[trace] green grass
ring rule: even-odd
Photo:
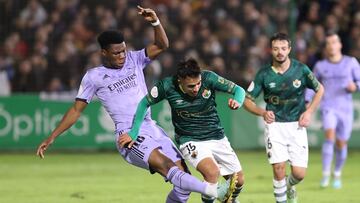
[[[165,183],[163,178],[159,175],[150,175],[147,171],[136,168],[128,164],[116,153],[79,153],[69,154],[47,153],[45,159],[41,160],[33,154],[2,154],[0,156],[0,202],[5,203],[96,203],[130,203],[135,202],[158,203],[165,202],[166,196],[171,187],[170,183]],[[360,189],[360,178],[359,174],[360,164],[360,152],[350,151],[348,160],[343,173],[343,183],[344,187],[340,190],[335,190],[331,188],[323,189],[318,188],[321,174],[321,160],[319,151],[315,151],[310,154],[310,160],[308,173],[304,181],[298,187],[299,203],[335,203],[342,202],[351,203],[360,202],[360,195],[356,189]],[[265,203],[274,202],[272,187],[272,172],[263,151],[253,152],[243,152],[238,153],[246,178],[245,188],[240,197],[241,203]],[[193,203],[200,202],[200,194],[192,193],[189,202]]]

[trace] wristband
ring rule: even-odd
[[[160,25],[160,22],[158,18],[156,21],[151,23],[151,25],[155,27],[156,26]]]

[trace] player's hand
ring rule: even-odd
[[[142,7],[138,5],[137,8],[139,9],[138,14],[143,16],[144,17],[146,21],[151,22],[155,22],[159,19],[158,18],[156,14],[155,11],[149,8],[142,8]]]
[[[264,121],[269,124],[273,122],[275,122],[275,113],[274,115],[273,111],[265,111],[265,113],[263,115]]]
[[[125,133],[123,134],[122,134],[119,136],[118,143],[121,148],[122,148],[126,147],[130,149],[133,145],[136,142],[132,140],[132,138],[127,134],[129,133]]]
[[[238,109],[240,105],[239,104],[237,101],[231,98],[228,100],[228,105],[230,109],[234,110]]]
[[[357,88],[356,83],[355,83],[352,81],[351,81],[346,88],[347,91],[351,93],[356,92]]]
[[[299,127],[308,127],[310,123],[311,119],[311,113],[308,112],[308,111],[304,111],[306,112],[302,113],[299,119],[298,124],[299,122]]]
[[[41,158],[43,159],[44,158],[44,154],[48,147],[52,144],[54,140],[51,138],[49,138],[47,139],[40,144],[37,150],[37,155]]]

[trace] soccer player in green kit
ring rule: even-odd
[[[308,147],[306,127],[309,125],[311,116],[319,104],[324,91],[323,86],[321,85],[307,66],[288,56],[291,50],[291,42],[288,36],[283,33],[277,33],[270,39],[272,58],[272,63],[265,66],[258,71],[253,82],[249,85],[244,105],[245,109],[254,114],[263,117],[265,122],[265,128],[264,132],[265,144],[269,162],[272,165],[274,178],[273,181],[274,195],[277,203],[297,202],[297,196],[295,187],[305,176],[308,160]],[[306,88],[313,89],[316,93],[308,107],[306,109],[304,94]],[[253,101],[260,95],[262,90],[264,93],[264,99],[266,103],[266,109],[258,107]],[[286,164],[287,160],[290,164],[291,168],[291,173],[286,177]]]
[[[185,159],[202,174],[206,182],[217,184],[220,175],[227,179],[226,183],[218,186],[224,188],[223,193],[218,195],[218,199],[223,202],[238,202],[237,197],[242,189],[244,182],[244,177],[241,166],[236,154],[224,134],[224,129],[220,124],[220,120],[216,109],[215,96],[216,91],[226,92],[235,96],[229,99],[228,104],[229,108],[234,110],[239,108],[242,105],[245,98],[245,92],[241,87],[230,81],[225,79],[210,71],[202,71],[199,66],[196,60],[190,59],[179,63],[176,76],[166,78],[159,81],[143,99],[138,106],[134,123],[132,128],[129,133],[122,136],[119,141],[119,145],[131,147],[138,134],[138,130],[144,117],[147,107],[157,103],[162,100],[167,99],[170,105],[172,114],[172,121],[175,128],[175,139]],[[216,199],[202,195],[202,201],[206,203],[215,201]]]

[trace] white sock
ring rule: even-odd
[[[218,188],[218,183],[209,183],[205,181],[204,181],[207,185],[206,189],[205,190],[205,194],[209,196],[217,198],[218,197],[217,186]]]

